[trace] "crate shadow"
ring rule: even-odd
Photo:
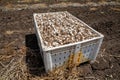
[[[27,48],[26,53],[26,62],[29,73],[35,75],[39,76],[40,75],[44,73],[45,73],[44,64],[42,58],[40,54],[40,50],[38,45],[37,38],[35,34],[28,34],[30,35],[26,35],[25,38],[25,44]]]

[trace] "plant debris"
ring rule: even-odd
[[[17,56],[13,57],[7,65],[4,65],[1,61],[0,64],[2,64],[3,67],[0,71],[0,80],[12,80],[10,79],[15,80],[26,80],[27,78],[27,69],[25,64],[23,60],[25,59],[23,59],[24,57],[21,55],[22,56]]]

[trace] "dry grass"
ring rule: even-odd
[[[76,67],[70,69],[60,68],[56,70],[51,73],[49,73],[49,76],[52,77],[54,76],[54,79],[58,79],[63,80],[67,79],[68,80],[72,80],[70,79],[75,80],[76,78],[76,80],[80,79],[79,74],[81,73],[77,71]]]
[[[44,73],[38,76],[38,75],[31,74],[29,71],[30,67],[28,67],[26,61],[25,63],[26,56],[25,58],[26,54],[25,54],[27,49],[25,48],[27,47],[21,47],[20,50],[17,51],[17,52],[9,46],[13,45],[12,44],[11,42],[10,44],[6,45],[5,50],[6,50],[8,54],[4,54],[0,55],[0,80],[45,80],[58,79],[62,80],[69,79],[83,79],[79,77],[80,71],[78,72],[76,68],[76,67],[68,69],[65,69],[66,66],[59,67],[59,68],[54,70],[54,71],[48,73]],[[37,68],[36,70],[38,70]]]
[[[83,77],[78,76],[80,75],[80,72],[77,71],[76,67],[70,69],[66,69],[63,67],[58,67],[60,68],[53,70],[55,71],[49,72],[49,73],[42,76],[37,76],[29,78],[31,80],[83,80]]]
[[[27,72],[26,74],[27,71],[26,66],[24,62],[23,59],[24,61],[23,57],[24,59],[24,56],[20,55],[18,56],[13,57],[7,65],[2,64],[2,62],[0,62],[3,66],[3,67],[0,71],[0,78],[3,80],[26,80],[27,78]]]
[[[115,11],[120,11],[120,8],[110,8]]]
[[[4,54],[0,55],[0,67],[1,65],[0,74],[0,80],[26,80],[27,78],[27,68],[25,62],[25,55],[24,54],[26,49],[24,48],[26,47],[21,47],[21,48],[18,52],[18,53],[8,46],[3,49],[7,51],[5,52],[9,54]]]

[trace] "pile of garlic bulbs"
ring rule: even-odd
[[[41,36],[43,40],[44,45],[50,48],[71,43],[73,43],[81,41],[88,39],[90,39],[94,37],[96,37],[99,35],[97,34],[93,31],[90,29],[79,20],[67,12],[56,12],[54,13],[49,13],[37,14],[35,17],[38,26],[41,34]]]

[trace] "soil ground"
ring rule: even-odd
[[[0,80],[4,80],[5,79],[9,80],[14,79],[12,80],[21,79],[35,80],[44,79],[67,79],[88,80],[119,80],[120,78],[120,6],[115,6],[110,5],[112,6],[108,6],[88,7],[76,7],[56,8],[35,9],[28,9],[16,11],[1,11],[0,14]],[[79,72],[80,73],[75,76],[71,73],[67,73],[56,75],[50,75],[45,73],[43,63],[41,57],[39,53],[39,49],[38,47],[34,29],[33,14],[33,13],[50,12],[55,12],[57,11],[67,11],[82,20],[89,25],[101,33],[105,36],[102,45],[101,49],[94,64],[86,63],[82,64],[77,67],[77,72]],[[17,73],[18,73],[18,75],[14,74],[11,78],[8,74],[12,74],[12,70]],[[14,70],[14,68],[16,69],[15,65],[19,65],[17,64],[21,64],[17,70]],[[16,62],[13,66],[13,61],[14,63]],[[24,67],[26,68],[24,70],[23,66]],[[17,62],[19,62],[21,63],[17,63]],[[7,75],[9,76],[5,76],[5,75]],[[21,75],[20,76],[20,77],[17,76]],[[25,77],[22,76],[27,76]]]

